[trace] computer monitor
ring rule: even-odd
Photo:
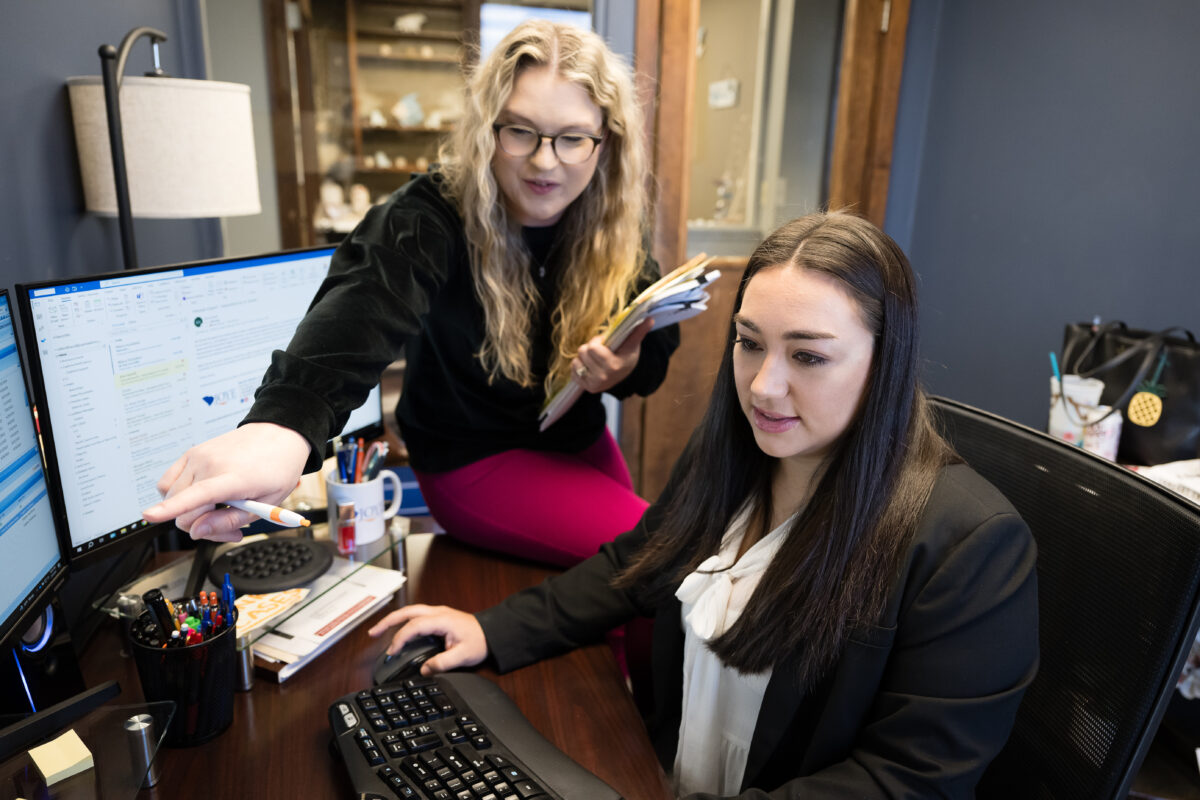
[[[0,655],[5,657],[31,619],[43,609],[65,576],[66,562],[61,553],[24,377],[7,293],[0,289],[0,406],[3,410],[0,431],[0,561],[4,578],[0,583]]]
[[[155,485],[163,473],[188,447],[233,429],[248,410],[274,350],[285,348],[326,274],[333,251],[329,247],[254,257],[172,265],[110,275],[22,284],[17,287],[34,395],[49,466],[60,478],[53,483],[66,556],[72,566],[104,557],[168,528],[143,521],[139,512],[161,499]],[[381,397],[377,386],[363,406],[352,414],[343,435],[374,437],[383,432]]]

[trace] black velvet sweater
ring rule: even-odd
[[[453,203],[440,193],[436,176],[419,176],[395,192],[387,202],[374,208],[333,254],[330,271],[286,351],[276,351],[245,422],[275,422],[302,433],[312,446],[306,470],[318,470],[325,441],[343,426],[350,412],[362,404],[386,367],[403,354],[407,360],[402,393],[395,413],[414,468],[425,472],[447,471],[512,448],[575,453],[593,444],[603,431],[606,416],[598,395],[586,394],[545,433],[539,433],[537,418],[546,396],[542,387],[551,348],[551,313],[557,303],[557,280],[562,268],[557,227],[524,229],[542,302],[535,313],[532,355],[534,385],[527,388],[501,377],[490,381],[478,356],[485,332],[483,310],[475,293],[463,224]],[[678,328],[670,326],[647,335],[634,372],[609,392],[618,398],[655,391],[666,375],[669,357],[678,344]],[[658,279],[658,265],[647,256],[637,291]]]

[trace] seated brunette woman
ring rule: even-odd
[[[1004,744],[1038,661],[1036,551],[1029,529],[999,492],[961,461],[934,429],[918,376],[917,307],[913,272],[897,244],[870,223],[845,213],[822,213],[795,220],[772,234],[752,255],[735,303],[729,338],[710,405],[662,495],[635,528],[569,571],[475,616],[444,607],[412,606],[391,613],[370,631],[377,636],[396,625],[391,651],[419,633],[445,635],[447,649],[423,666],[426,674],[490,660],[507,671],[600,638],[614,625],[638,616],[654,616],[654,708],[646,723],[679,795],[691,797],[856,798],[970,798],[984,768]]]

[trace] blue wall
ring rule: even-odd
[[[1183,324],[1200,333],[1200,197],[1200,5],[1192,0],[1161,0],[1146,5],[1102,0],[1020,0],[1008,4],[973,0],[913,0],[886,228],[909,253],[921,280],[926,378],[929,389],[1044,429],[1048,405],[1049,350],[1061,348],[1063,323],[1104,317],[1151,329]]]
[[[0,144],[3,148],[0,171],[0,287],[11,288],[15,282],[118,270],[123,266],[117,221],[85,213],[65,80],[69,75],[99,75],[98,47],[105,43],[117,46],[128,31],[143,24],[164,31],[170,40],[160,47],[164,68],[174,77],[205,78],[198,0],[122,0],[116,3],[87,0],[41,0],[4,4],[4,32],[0,40]],[[221,247],[219,224],[214,220],[137,220],[135,226],[139,263],[144,266],[220,256]],[[152,67],[149,39],[140,39],[130,57],[125,74],[138,75]]]

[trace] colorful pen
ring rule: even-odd
[[[268,520],[287,527],[307,527],[311,525],[310,521],[298,513],[262,502],[249,500],[242,501],[225,501],[225,505],[253,514],[263,519]]]

